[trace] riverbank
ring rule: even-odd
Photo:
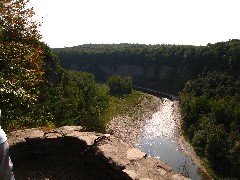
[[[158,111],[161,106],[162,102],[162,100],[161,99],[151,95],[147,94],[142,94],[140,103],[136,105],[135,105],[128,108],[131,109],[131,114],[124,114],[126,115],[121,114],[114,117],[112,119],[108,124],[106,129],[107,133],[109,133],[122,140],[122,141],[132,145],[135,145],[139,140],[141,134],[142,134],[144,127],[145,123],[151,118],[154,113]]]
[[[165,100],[158,98],[154,96],[148,95],[152,98],[145,98],[141,103],[141,107],[145,107],[145,111],[141,114],[138,114],[139,116],[136,120],[132,121],[128,116],[120,117],[122,116],[114,117],[113,119],[109,124],[107,130],[112,134],[123,141],[130,144],[135,145],[137,144],[143,131],[145,123],[149,121],[149,119],[151,119],[153,114],[161,109]],[[175,121],[177,125],[177,140],[182,151],[183,152],[189,156],[195,164],[199,167],[200,171],[206,172],[203,174],[207,174],[207,172],[191,146],[184,138],[181,132],[181,118],[180,111],[178,103],[178,101],[174,100],[172,105],[171,108],[172,113],[172,117]],[[136,112],[140,112],[139,111],[137,107],[131,107],[134,108]],[[211,179],[210,176],[205,178],[203,179]]]
[[[204,173],[208,175],[204,178],[207,179],[212,179],[211,177],[204,166],[203,166],[201,161],[199,157],[196,154],[194,150],[190,144],[184,137],[181,130],[181,122],[182,120],[180,112],[179,103],[178,101],[173,101],[173,114],[174,118],[176,121],[178,129],[178,140],[179,146],[184,153],[191,158],[194,163],[198,166],[200,170],[204,172]]]

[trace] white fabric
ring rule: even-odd
[[[5,132],[4,131],[0,125],[0,180],[15,180],[14,175],[12,171],[13,165],[9,156],[9,145],[7,141],[7,137]],[[1,116],[1,108],[0,110],[0,118]]]
[[[1,127],[0,125],[0,144],[5,143],[3,142],[7,141],[7,137],[4,131]]]
[[[13,180],[15,179],[12,171],[13,166],[11,160],[9,156],[9,146],[7,142],[7,141],[1,144],[0,145],[0,180]]]
[[[5,133],[1,127],[0,125],[0,144],[4,143],[7,139],[7,137]],[[1,108],[0,110],[0,119],[1,117]]]

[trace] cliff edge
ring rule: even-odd
[[[108,134],[103,134],[92,132],[84,132],[81,126],[66,126],[48,131],[44,131],[38,128],[20,130],[11,132],[8,136],[8,140],[10,147],[10,155],[14,165],[14,171],[16,179],[91,179],[130,179],[153,180],[170,179],[183,180],[188,179],[180,175],[175,173],[169,166],[157,159],[149,157],[138,149]]]

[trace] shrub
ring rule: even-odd
[[[125,77],[117,75],[114,75],[110,77],[107,81],[107,83],[110,89],[110,92],[114,94],[128,94],[132,93],[132,88],[133,82],[131,77]]]

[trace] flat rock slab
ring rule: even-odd
[[[151,157],[147,157],[145,153],[134,147],[121,141],[113,136],[100,134],[93,132],[84,132],[82,127],[78,126],[65,126],[60,128],[54,129],[50,131],[44,131],[40,129],[36,128],[16,131],[12,132],[8,135],[8,139],[10,146],[10,154],[12,148],[17,149],[19,143],[19,146],[25,143],[30,143],[34,139],[39,139],[43,142],[48,139],[55,143],[54,139],[65,138],[70,138],[78,143],[85,144],[86,147],[92,147],[90,152],[92,153],[92,157],[100,159],[100,161],[105,167],[107,163],[109,168],[113,170],[113,171],[122,176],[122,179],[137,179],[146,180],[177,179],[182,180],[189,179],[179,174],[176,174],[169,166],[157,159]],[[29,148],[26,145],[25,148]],[[16,150],[15,153],[19,153]],[[41,145],[38,146],[41,148]]]
[[[143,157],[147,155],[138,149],[136,148],[130,148],[132,149],[128,149],[126,153],[128,159],[133,160],[135,160],[143,158]]]
[[[34,129],[29,129],[14,131],[10,133],[9,132],[8,138],[8,142],[10,146],[23,142],[26,142],[27,139],[43,139],[44,133],[43,131],[37,128],[32,128]]]

